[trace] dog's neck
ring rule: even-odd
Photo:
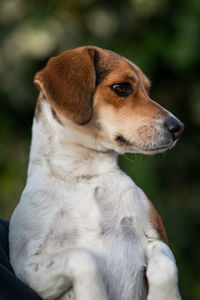
[[[77,131],[77,126],[70,121],[68,127],[64,126],[56,120],[55,116],[53,116],[51,109],[48,103],[43,103],[41,112],[38,120],[34,119],[32,131],[32,139],[29,164],[28,173],[28,178],[37,174],[37,176],[48,176],[57,178],[66,181],[70,181],[76,178],[89,178],[103,174],[117,169],[117,154],[112,151],[106,151],[95,141],[95,137],[88,134],[82,126],[79,126],[81,132]]]

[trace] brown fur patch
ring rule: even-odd
[[[53,108],[67,117],[79,124],[83,124],[89,122],[92,116],[92,101],[96,80],[95,71],[93,61],[95,49],[91,47],[83,47],[67,51],[56,57],[50,59],[45,68],[36,74],[34,80],[35,83],[43,92]]]
[[[118,61],[120,56],[113,52],[106,50],[105,50],[98,48],[99,49],[95,51],[94,59],[94,63],[96,74],[96,86],[100,85],[106,76],[112,72],[118,65]]]
[[[109,62],[110,65],[109,72],[102,82],[101,82],[97,88],[96,94],[100,95],[99,96],[100,101],[104,103],[113,105],[115,108],[119,109],[127,104],[132,99],[135,94],[137,89],[136,74],[134,73],[132,69],[127,62],[123,60],[120,56],[118,56],[114,58],[112,62]],[[129,96],[126,98],[121,97],[115,94],[111,87],[114,84],[121,83],[123,82],[128,82],[132,84],[133,88],[133,93]],[[104,58],[104,59],[104,64],[108,63],[106,58]]]
[[[150,204],[150,209],[149,214],[151,222],[153,227],[156,231],[157,232],[160,239],[167,244],[168,244],[168,240],[166,232],[160,216],[154,206],[152,202],[150,201],[149,200]]]

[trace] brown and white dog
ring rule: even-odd
[[[50,59],[45,68],[36,74],[34,81],[40,91],[33,124],[32,140],[27,182],[20,201],[12,216],[10,224],[10,259],[17,276],[31,287],[44,299],[108,300],[180,300],[177,279],[177,269],[173,255],[167,244],[167,237],[160,216],[140,188],[125,174],[117,166],[117,153],[136,153],[153,154],[162,152],[173,147],[183,131],[183,124],[169,112],[149,98],[150,82],[135,64],[115,53],[97,47],[89,46],[67,51],[56,57]]]

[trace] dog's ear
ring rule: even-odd
[[[96,49],[92,47],[83,47],[67,51],[58,56],[51,58],[44,69],[43,69],[36,74],[34,78],[34,82],[54,108],[67,117],[78,124],[81,125],[88,123],[92,117],[92,101],[96,83],[96,76],[94,62]]]

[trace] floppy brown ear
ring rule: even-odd
[[[52,107],[73,121],[81,125],[88,123],[92,117],[92,103],[93,95],[95,90],[96,78],[94,63],[93,62],[96,50],[91,47],[82,47],[67,51],[58,56],[51,58],[45,67],[34,76],[34,82],[39,89],[43,92],[45,96],[52,106]]]

